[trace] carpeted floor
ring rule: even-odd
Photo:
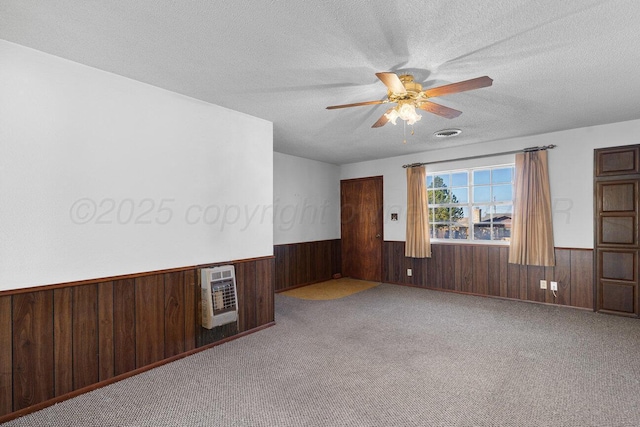
[[[327,300],[343,298],[352,294],[366,290],[379,285],[381,283],[348,278],[341,278],[322,282],[285,291],[279,294],[302,299],[313,300]]]
[[[519,426],[640,426],[640,321],[565,308],[452,294],[384,284],[341,299],[314,302],[276,294],[276,326],[161,367],[10,422],[7,426]]]

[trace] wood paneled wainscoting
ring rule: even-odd
[[[200,325],[200,301],[199,268],[228,264],[235,265],[238,297],[238,324],[234,332],[241,335],[274,324],[274,257],[261,258],[93,280],[10,291],[0,292],[0,423],[19,415],[45,406],[197,351],[204,330]]]
[[[590,309],[594,309],[593,254],[592,249],[571,249],[555,248],[556,263],[555,267],[531,266],[523,266],[508,263],[508,246],[499,246],[460,244],[432,244],[432,257],[424,259],[408,258],[404,256],[404,242],[392,241],[385,241],[384,252],[384,282],[487,296],[491,296]],[[550,289],[544,290],[540,289],[540,279],[558,282],[557,297]],[[412,276],[407,276],[407,269],[412,269]]]
[[[333,274],[341,273],[341,242],[339,238],[332,240],[327,240],[308,242],[277,245],[274,246],[275,266],[275,291],[277,292],[331,279]]]

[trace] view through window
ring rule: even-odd
[[[431,238],[439,239],[470,240],[483,241],[510,241],[513,206],[513,194],[514,164],[470,169],[438,172],[426,174]]]

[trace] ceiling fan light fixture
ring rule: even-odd
[[[410,125],[414,124],[421,119],[422,116],[416,112],[415,104],[407,103],[402,103],[397,106],[389,111],[385,115],[389,121],[396,125],[396,120],[399,118],[406,121]]]

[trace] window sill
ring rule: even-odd
[[[509,241],[491,241],[469,240],[465,240],[439,239],[431,238],[431,244],[456,245],[474,245],[472,246],[481,245],[488,246],[509,247],[510,243]]]

